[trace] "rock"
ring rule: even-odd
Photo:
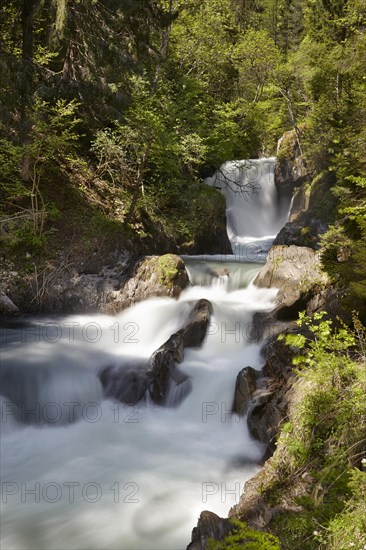
[[[33,313],[45,312],[58,313],[86,313],[99,312],[111,314],[116,313],[140,301],[153,296],[161,296],[178,297],[180,293],[190,282],[183,261],[180,257],[170,254],[159,256],[144,257],[136,263],[125,256],[116,260],[113,266],[99,267],[96,273],[81,273],[73,269],[60,269],[58,264],[49,263],[47,272],[43,273],[41,281],[33,277],[28,277],[28,286],[14,286],[9,294],[11,298],[16,297],[22,312]]]
[[[135,365],[127,365],[117,367],[109,366],[105,368],[98,374],[103,387],[104,395],[107,397],[112,397],[123,403],[134,405],[144,398],[147,389],[148,381],[144,366],[140,367]]]
[[[294,193],[292,198],[291,207],[289,215],[289,222],[293,222],[297,220],[303,213],[307,211],[309,204],[309,192],[305,186],[301,186],[300,188],[296,189]],[[288,242],[283,244],[289,244]]]
[[[293,194],[289,216],[289,221],[276,237],[273,245],[289,245],[304,246],[316,249],[320,249],[320,238],[328,229],[328,224],[333,223],[337,204],[337,197],[330,191],[336,182],[333,174],[329,172],[322,172],[313,178],[308,174],[302,179],[297,179],[292,166],[302,160],[295,155],[299,154],[298,145],[285,134],[279,148],[276,167],[276,184],[279,196],[289,196]]]
[[[128,307],[133,304],[151,297],[155,296],[178,297],[183,289],[189,285],[189,280],[183,260],[178,256],[171,254],[167,254],[162,256],[148,256],[137,262],[134,269],[134,274],[126,283],[110,304],[106,311],[115,313]]]
[[[276,318],[277,309],[267,312],[256,312],[253,317],[253,323],[251,337],[251,341],[259,343],[263,340],[275,337],[291,328],[296,327],[296,320],[280,320]]]
[[[256,391],[257,385],[257,372],[251,367],[249,366],[242,369],[237,375],[235,388],[233,408],[233,412],[241,416],[245,415],[252,401],[254,392]]]
[[[274,336],[268,340],[262,349],[260,354],[264,357],[265,363],[262,372],[263,376],[267,378],[267,385],[273,392],[281,389],[293,373],[293,368],[292,361],[295,356],[295,350]],[[286,330],[287,333],[305,333],[304,328],[299,329],[297,325],[291,330]]]
[[[198,347],[202,344],[207,332],[208,327],[210,322],[210,318],[213,312],[212,304],[207,299],[201,299],[196,304],[190,314],[186,325],[183,332],[184,347]]]
[[[193,530],[192,533],[191,543],[187,546],[187,550],[204,550],[207,548],[208,540],[211,538],[217,540],[221,540],[226,537],[232,529],[232,526],[229,519],[220,517],[212,512],[207,511],[203,511],[200,515],[197,525]]]
[[[150,367],[147,373],[150,380],[149,385],[149,392],[152,399],[155,403],[162,405],[165,403],[166,398],[170,382],[170,375],[172,374],[174,380],[174,371],[176,368],[176,364],[182,362],[184,355],[184,342],[182,331],[174,334],[157,350],[152,354]]]
[[[155,403],[162,405],[166,403],[166,399],[171,380],[181,385],[188,377],[179,371],[176,365],[183,360],[185,347],[196,347],[201,345],[205,337],[213,307],[209,301],[203,299],[198,301],[190,313],[186,326],[173,335],[157,350],[152,355],[147,373],[149,380],[149,392],[152,399]]]
[[[320,248],[319,242],[320,240],[320,236],[328,230],[328,225],[320,219],[313,218],[305,217],[297,217],[295,221],[291,221],[285,224],[277,236],[273,244],[274,246],[281,245],[292,246],[290,245],[309,247],[315,250]]]
[[[247,522],[249,526],[255,529],[260,530],[266,527],[273,517],[274,511],[267,503],[263,494],[262,489],[264,484],[268,484],[275,481],[274,475],[271,472],[269,464],[270,460],[266,463],[266,468],[245,483],[243,493],[238,504],[231,508],[229,512],[229,518],[235,517],[243,521]]]
[[[276,308],[273,314],[279,319],[291,319],[296,318],[299,311],[306,308],[308,300],[313,296],[331,284],[328,277],[321,269],[319,253],[310,248],[293,246],[273,246],[268,254],[267,261],[255,279],[254,284],[259,287],[272,288],[278,288],[279,290],[276,300]]]
[[[292,131],[285,132],[278,143],[275,170],[275,182],[280,199],[292,197],[295,187],[298,187],[308,180],[308,173],[300,151],[295,130],[290,130]]]
[[[273,392],[263,390],[263,391],[258,394],[250,407],[248,413],[248,427],[252,436],[267,445],[266,456],[273,454],[275,448],[274,445],[274,439],[277,434],[279,425],[285,415],[285,406],[282,402],[281,398],[278,393],[275,396]]]
[[[267,445],[265,456],[267,458],[272,455],[275,449],[275,443],[281,424],[287,416],[290,400],[290,392],[292,384],[293,370],[293,359],[299,351],[287,345],[281,340],[277,340],[277,335],[269,338],[261,352],[265,362],[262,372],[263,378],[261,382],[262,389],[258,390],[253,394],[248,413],[248,427],[251,435]],[[290,330],[286,330],[286,332],[301,333],[308,337],[310,334],[305,326],[300,329],[297,325]]]
[[[1,291],[0,292],[0,315],[15,315],[19,313],[19,309],[7,295]]]

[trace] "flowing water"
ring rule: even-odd
[[[206,508],[224,517],[232,505],[238,501],[245,481],[258,470],[264,447],[250,437],[245,420],[231,413],[236,376],[241,369],[249,365],[256,369],[262,368],[259,344],[251,341],[251,321],[254,312],[271,310],[276,293],[274,289],[258,289],[251,283],[260,267],[259,263],[239,263],[236,255],[221,261],[218,257],[186,258],[191,285],[178,300],[163,298],[150,299],[114,317],[103,315],[32,318],[21,323],[7,323],[2,327],[1,412],[2,549],[158,549],[181,550],[185,548],[200,512]],[[113,364],[127,369],[134,365],[146,365],[151,354],[173,333],[184,325],[195,302],[202,297],[212,301],[214,313],[203,346],[198,349],[187,349],[180,369],[189,379],[191,391],[177,406],[158,407],[146,399],[137,405],[124,405],[105,398],[97,374],[102,367]],[[172,388],[167,403],[176,404],[180,386]],[[245,206],[239,216],[246,218]],[[271,229],[269,220],[264,232]],[[258,231],[250,237],[261,237]]]
[[[275,157],[236,161],[229,161],[223,164],[219,170],[210,178],[206,180],[207,184],[221,190],[225,196],[227,205],[227,232],[235,256],[243,261],[264,261],[267,253],[275,237],[287,220],[290,205],[285,201],[279,201],[275,185]]]

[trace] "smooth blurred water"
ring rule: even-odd
[[[233,254],[242,261],[264,262],[269,249],[276,235],[287,221],[290,206],[289,201],[279,201],[275,184],[275,157],[225,162],[212,177],[206,179],[207,184],[221,190],[226,199],[227,232],[232,248]]]
[[[9,325],[2,330],[3,348],[1,369],[3,385],[1,450],[2,454],[2,548],[98,549],[102,548],[135,549],[184,549],[201,510],[208,509],[224,516],[239,498],[244,482],[257,471],[263,448],[249,436],[245,420],[231,414],[236,375],[246,365],[261,369],[262,362],[258,345],[247,340],[253,311],[270,309],[275,294],[272,290],[258,289],[252,286],[230,292],[222,285],[206,287],[193,286],[185,291],[179,300],[165,299],[148,300],[115,317],[101,315],[35,319],[22,327]],[[148,403],[130,406],[103,399],[96,372],[107,364],[130,364],[131,357],[145,362],[153,351],[184,323],[193,304],[203,296],[213,302],[214,314],[203,348],[187,350],[180,369],[191,378],[192,391],[178,408],[161,408]],[[55,423],[27,425],[16,421],[14,405],[8,401],[9,395],[22,396],[30,411],[36,410],[36,402],[45,408]],[[67,410],[71,403],[79,402],[77,422],[68,424]],[[62,418],[55,419],[57,410],[62,411]]]

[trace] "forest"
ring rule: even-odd
[[[150,1],[146,0],[102,1],[4,1],[0,10],[1,30],[1,216],[4,245],[11,255],[24,246],[41,250],[58,246],[63,239],[84,233],[90,240],[103,230],[113,238],[150,243],[157,240],[185,246],[207,236],[216,223],[221,204],[200,182],[225,160],[275,154],[277,141],[286,130],[293,129],[310,175],[328,180],[331,189],[322,206],[330,226],[323,242],[326,267],[341,285],[348,288],[354,305],[365,300],[365,131],[365,6],[362,0],[333,1],[267,0]],[[337,262],[340,247],[348,262]]]
[[[70,254],[89,256],[120,245],[138,254],[174,252],[180,254],[200,253],[215,231],[220,231],[225,209],[223,197],[203,183],[226,161],[276,156],[278,139],[289,131],[306,169],[308,193],[316,192],[315,209],[327,226],[315,247],[321,251],[322,265],[340,297],[346,321],[300,318],[299,323],[308,327],[308,338],[287,337],[287,344],[305,350],[296,361],[302,390],[307,384],[326,387],[326,395],[316,390],[302,402],[303,409],[294,412],[278,441],[275,468],[278,478],[268,492],[274,501],[313,459],[309,475],[316,477],[316,468],[329,474],[323,501],[317,480],[311,501],[293,501],[304,508],[299,517],[293,512],[270,525],[271,536],[243,528],[211,548],[283,548],[288,550],[366,548],[365,470],[352,467],[361,440],[365,441],[364,420],[364,393],[366,288],[366,2],[360,0],[4,0],[0,7],[0,204],[1,270],[9,269],[26,276],[48,272],[49,266],[65,265]],[[315,414],[329,407],[336,422],[320,429]],[[335,443],[335,437],[347,447],[346,453]],[[351,424],[360,428],[346,434]],[[313,517],[320,526],[314,531]]]

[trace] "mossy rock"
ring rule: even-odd
[[[144,281],[148,281],[153,279],[156,284],[171,288],[181,280],[182,282],[187,280],[187,276],[184,263],[180,257],[173,254],[168,254],[161,256],[156,256],[146,257],[139,265],[136,273],[136,277]]]
[[[184,269],[185,269],[183,260],[179,257],[175,255],[171,254],[167,254],[157,258],[156,271],[158,275],[158,280],[160,284],[165,285],[169,287],[173,286],[174,281],[178,279]]]
[[[134,269],[134,275],[128,280],[115,299],[111,307],[110,312],[115,313],[143,300],[153,297],[170,297],[177,298],[180,294],[189,284],[189,278],[183,261],[180,257],[173,254],[168,254],[161,256],[147,256],[138,261]]]

